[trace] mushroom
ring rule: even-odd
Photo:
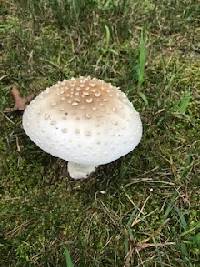
[[[142,125],[139,114],[135,109],[124,93],[118,88],[104,81],[94,78],[82,77],[61,81],[42,92],[26,107],[23,117],[23,126],[26,133],[35,144],[48,153],[52,155],[68,161],[68,171],[71,177],[75,179],[85,178],[94,171],[97,166],[111,162],[125,155],[134,149],[140,141],[142,134]]]

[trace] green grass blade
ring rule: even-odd
[[[143,84],[144,80],[145,70],[146,54],[145,37],[144,30],[142,29],[140,38],[139,53],[139,59],[138,76],[138,83],[139,87]]]
[[[107,25],[103,26],[105,27],[105,49],[107,50],[109,46],[110,40],[110,31],[108,26]]]
[[[185,92],[183,96],[181,98],[177,106],[177,110],[176,111],[181,114],[185,114],[190,103],[191,99],[191,95],[190,91],[186,92]]]
[[[65,248],[64,253],[66,264],[67,267],[74,267],[74,263],[73,265],[68,249],[67,251],[67,248]]]

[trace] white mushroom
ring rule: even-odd
[[[42,149],[52,155],[68,161],[68,170],[71,177],[75,179],[86,178],[97,166],[111,162],[125,155],[134,149],[140,141],[142,134],[142,125],[139,114],[135,109],[124,93],[117,88],[101,80],[93,79],[89,77],[80,77],[80,78],[62,81],[47,89],[38,95],[26,108],[23,117],[23,126],[27,135]]]

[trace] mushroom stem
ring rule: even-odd
[[[97,166],[91,165],[86,165],[73,162],[68,162],[68,171],[70,175],[73,179],[78,179],[87,178],[91,173],[95,171],[95,167]]]

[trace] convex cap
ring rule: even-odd
[[[54,85],[39,94],[30,104],[26,109],[23,116],[23,126],[27,135],[42,149],[52,155],[77,164],[85,166],[93,166],[92,170],[99,165],[111,162],[128,153],[134,149],[140,141],[142,134],[142,125],[139,114],[135,109],[124,93],[116,87],[110,84],[98,79],[87,77],[81,77],[76,79],[65,80]],[[81,173],[70,176],[79,176],[73,178],[80,178]]]

